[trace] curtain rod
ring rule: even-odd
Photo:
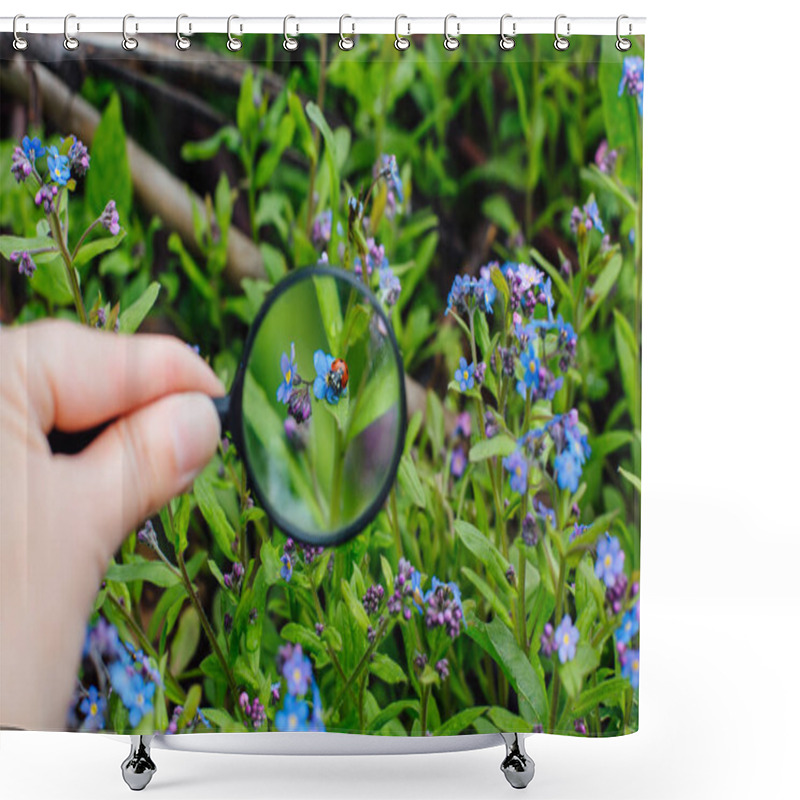
[[[174,34],[179,26],[181,35],[188,36],[194,33],[212,33],[227,34],[228,30],[237,37],[249,34],[284,34],[285,30],[292,36],[315,33],[338,34],[395,34],[396,30],[402,37],[417,34],[445,34],[445,25],[450,36],[500,33],[501,17],[464,17],[449,15],[447,24],[444,17],[365,17],[345,15],[341,17],[312,17],[300,16],[278,17],[210,17],[183,15],[176,17],[140,17],[129,15],[125,27],[127,34]],[[558,31],[561,36],[584,35],[617,35],[617,17],[574,17],[558,15]],[[66,25],[71,36],[77,36],[81,33],[123,33],[123,17],[92,17],[69,15]],[[527,34],[554,34],[556,17],[519,17],[504,14],[503,29],[508,36]],[[18,34],[65,34],[65,17],[35,17],[19,16],[16,29]],[[625,17],[621,24],[620,32],[622,36],[645,34],[645,17]],[[14,29],[14,17],[4,15],[0,20],[0,32],[11,33]]]

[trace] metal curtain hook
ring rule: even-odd
[[[408,19],[407,15],[398,15],[395,19],[395,41],[394,46],[399,51],[403,51],[409,48],[411,43],[409,39],[399,35],[399,23],[401,19]],[[408,35],[410,35],[410,23],[407,23]]]
[[[339,24],[339,34],[340,38],[338,43],[341,50],[346,51],[353,49],[355,42],[353,38],[345,36],[343,32],[343,26],[346,19],[352,20],[353,18],[349,15],[345,14],[340,17]],[[352,32],[355,33],[355,24],[353,21],[352,26]]]
[[[617,41],[615,46],[619,51],[624,52],[630,49],[632,45],[630,40],[622,37],[620,32],[621,26],[621,21],[629,19],[629,17],[625,15],[621,15],[617,18],[616,31]],[[629,22],[628,27],[628,34],[632,34],[632,26]]]
[[[128,14],[123,17],[122,30],[123,37],[122,46],[126,51],[132,51],[138,47],[138,40],[135,38],[128,35],[127,30],[127,21],[130,19],[135,19],[135,15]],[[135,30],[138,30],[138,25],[135,25]]]
[[[67,14],[64,19],[64,40],[63,45],[66,50],[73,51],[79,47],[79,41],[70,35],[68,30],[69,20],[76,18],[76,14]]]
[[[455,51],[459,46],[459,40],[448,33],[448,24],[451,19],[457,19],[457,15],[453,14],[449,14],[445,17],[444,24],[444,47],[449,51]],[[460,35],[460,22],[457,21],[456,26],[456,34]]]
[[[286,51],[292,52],[296,50],[298,46],[298,40],[289,36],[288,33],[288,21],[297,19],[293,16],[289,15],[284,18],[283,32],[284,34],[284,39],[283,46]]]
[[[21,52],[27,49],[29,45],[28,41],[20,36],[17,29],[18,21],[22,19],[26,19],[25,15],[19,14],[14,16],[13,21],[13,45],[14,49]],[[27,29],[27,22],[26,24],[26,31]]]
[[[227,27],[227,37],[228,35],[227,47],[231,52],[235,52],[241,49],[242,45],[241,40],[233,36],[231,29],[232,20],[239,19],[239,17],[235,15],[228,16]]]
[[[515,44],[516,27],[516,23],[512,21],[512,32],[511,36],[506,35],[504,31],[504,24],[506,19],[512,19],[512,14],[504,14],[500,20],[500,35],[499,46],[501,50],[508,51],[514,48]]]
[[[186,37],[182,35],[180,28],[181,20],[189,17],[187,14],[179,14],[176,19],[176,40],[175,44],[177,49],[183,51],[187,50],[191,46],[191,41]],[[188,29],[191,31],[191,22]]]
[[[564,51],[569,48],[570,43],[568,39],[561,36],[558,29],[559,24],[559,20],[568,18],[565,14],[560,14],[555,17],[554,30],[555,37],[554,48],[559,51]],[[567,36],[570,36],[570,23],[567,21]]]

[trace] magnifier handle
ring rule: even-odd
[[[110,425],[116,420],[112,419],[86,430],[71,432],[65,432],[54,428],[47,437],[52,454],[75,455],[87,447]],[[230,396],[211,398],[219,416],[223,432],[226,428],[230,409]]]

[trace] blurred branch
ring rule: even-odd
[[[100,114],[95,108],[70,89],[41,63],[29,63],[16,57],[0,70],[0,87],[25,101],[36,91],[45,116],[66,134],[73,133],[85,142],[91,143],[100,120]],[[167,227],[177,232],[191,250],[200,252],[194,233],[192,205],[196,204],[200,214],[206,216],[205,203],[128,136],[127,150],[136,196],[145,209],[163,220]],[[235,228],[230,228],[228,244],[226,275],[235,284],[245,277],[264,278],[263,262],[260,252],[251,239]]]

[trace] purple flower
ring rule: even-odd
[[[286,660],[283,666],[282,673],[287,682],[287,687],[290,694],[300,697],[306,694],[312,679],[312,675],[311,664],[308,658],[303,654],[300,644],[294,646],[291,657]]]
[[[142,529],[138,531],[137,536],[138,541],[145,544],[154,550],[158,550],[157,535],[151,520],[147,520]]]
[[[51,180],[59,186],[65,186],[70,178],[69,158],[59,154],[58,150],[55,146],[51,146],[48,151],[47,162]]]
[[[287,553],[283,553],[280,560],[282,565],[280,571],[281,576],[287,583],[291,580],[293,569],[293,564],[291,556]]]
[[[32,172],[33,168],[31,163],[21,148],[17,147],[13,150],[11,171],[13,176],[18,183],[23,183]]]
[[[621,97],[625,93],[636,98],[639,115],[642,115],[643,101],[643,59],[639,56],[626,56],[623,62],[623,70],[618,90],[618,96]]]
[[[290,415],[296,422],[299,425],[308,420],[311,414],[311,404],[309,391],[306,385],[302,384],[295,387],[289,396],[288,401],[288,411]]]
[[[36,206],[41,206],[43,213],[48,214],[53,213],[55,206],[55,201],[58,191],[56,187],[48,184],[45,184],[38,189],[34,198]]]
[[[414,658],[413,662],[415,667],[420,674],[424,669],[428,662],[428,657],[426,653],[417,652]]]
[[[474,363],[468,365],[465,357],[460,357],[459,367],[455,370],[454,378],[459,384],[461,391],[464,392],[473,389],[475,385],[474,373],[475,369]]]
[[[510,585],[514,586],[516,579],[516,571],[513,564],[509,564],[506,570],[505,575],[506,579]]]
[[[291,695],[286,695],[282,709],[277,712],[275,719],[276,728],[280,731],[285,732],[300,732],[308,730],[307,721],[309,709],[307,703]]]
[[[491,410],[486,410],[484,417],[484,430],[487,439],[491,439],[499,433],[500,428],[495,416]]]
[[[334,360],[332,355],[326,354],[321,350],[317,350],[313,357],[314,364],[317,375],[314,380],[313,387],[314,394],[317,399],[325,399],[330,405],[337,405],[341,396],[347,395],[347,388],[341,384],[340,373],[331,371]]]
[[[450,674],[449,663],[446,658],[442,658],[435,664],[435,669],[441,680],[445,680]]]
[[[82,177],[88,171],[90,164],[90,156],[86,147],[80,140],[75,139],[68,152],[70,170],[75,177]]]
[[[551,657],[556,648],[555,639],[555,632],[552,624],[548,622],[545,624],[541,638],[541,651],[544,656]]]
[[[455,428],[454,429],[454,436],[457,437],[462,436],[468,439],[471,435],[471,417],[469,411],[464,411],[457,415]]]
[[[295,343],[292,342],[290,348],[290,357],[284,352],[281,358],[280,365],[282,381],[277,390],[277,400],[287,405],[297,377],[297,367],[295,355]]]
[[[432,580],[432,588],[425,594],[424,599],[426,604],[425,621],[428,628],[439,626],[444,626],[451,639],[455,639],[460,632],[461,621],[463,616],[460,591],[454,582],[443,583],[434,576]]]
[[[534,546],[537,544],[539,536],[539,530],[536,518],[531,512],[528,512],[525,517],[522,524],[522,539],[527,546]]]
[[[109,200],[104,210],[99,219],[101,224],[113,235],[117,235],[120,231],[119,216],[114,200]]]
[[[294,417],[290,415],[284,422],[284,432],[289,442],[296,450],[301,451],[305,449],[306,443],[306,433],[305,428],[300,425]]]
[[[510,485],[512,490],[517,492],[522,495],[527,491],[527,485],[528,463],[520,449],[503,459],[503,465],[510,474]]]
[[[558,650],[559,661],[563,664],[571,660],[575,657],[577,643],[580,637],[578,630],[573,624],[570,615],[565,615],[559,625],[556,629],[554,634],[555,644]]]
[[[105,718],[104,716],[107,704],[106,698],[99,694],[97,687],[93,685],[88,689],[88,694],[82,701],[79,707],[80,711],[86,716],[81,730],[94,731],[105,729]]]
[[[321,637],[324,633],[325,627],[323,623],[318,622],[316,623],[315,624],[315,631],[317,635],[317,636]]]
[[[595,155],[595,163],[600,171],[606,174],[613,173],[618,156],[616,149],[609,149],[608,142],[604,139],[599,145]]]
[[[625,576],[624,572],[620,572],[612,586],[606,588],[606,599],[614,614],[620,613],[627,593],[628,583],[627,577]],[[637,604],[637,614],[638,612],[638,602]]]
[[[467,460],[466,454],[464,448],[460,445],[453,449],[450,467],[451,475],[457,480],[461,478],[466,468]]]
[[[19,274],[24,275],[30,279],[36,271],[36,266],[29,251],[11,251],[9,258],[10,262],[19,264],[18,268]]]
[[[485,362],[482,361],[475,365],[474,372],[474,377],[476,385],[480,386],[484,384],[486,372],[487,367]]]
[[[587,735],[587,728],[585,720],[583,718],[575,719],[573,724],[575,732],[581,735]]]
[[[584,212],[588,220],[591,220],[592,225],[601,233],[605,233],[604,227],[599,215],[599,210],[595,200],[591,199],[584,207]]]
[[[621,656],[622,668],[621,673],[623,678],[629,679],[633,689],[638,689],[639,685],[639,665],[640,659],[638,650],[628,650]]]
[[[384,596],[384,587],[378,583],[369,587],[362,599],[363,606],[367,614],[376,614],[379,609]]]
[[[595,566],[595,574],[597,578],[602,579],[607,587],[612,587],[623,571],[625,554],[621,549],[620,543],[617,537],[611,537],[607,532],[604,537],[599,540],[597,547],[597,558]]]
[[[321,248],[330,241],[332,232],[332,210],[327,210],[318,214],[314,220],[311,237],[314,247]]]

